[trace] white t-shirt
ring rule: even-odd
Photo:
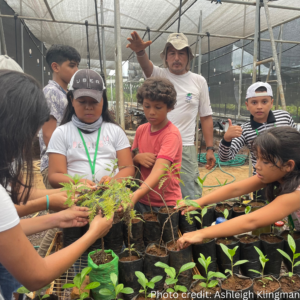
[[[170,72],[168,68],[160,68],[153,65],[153,72],[150,77],[162,77],[166,78],[172,82],[177,93],[177,103],[172,111],[168,113],[168,119],[179,129],[182,138],[183,146],[187,146],[194,145],[195,128],[197,113],[199,112],[200,117],[212,115],[212,111],[210,103],[209,93],[207,83],[203,76],[190,72],[190,71],[182,75],[176,75]]]
[[[67,162],[67,173],[72,176],[76,174],[93,181],[92,173],[87,155],[81,138],[78,131],[77,127],[74,126],[72,122],[68,122],[67,124],[57,127],[52,136],[48,145],[47,154],[52,153],[57,153],[66,156]],[[122,128],[112,123],[103,122],[102,124],[95,167],[95,181],[98,182],[102,177],[111,173],[104,169],[111,168],[106,164],[111,164],[113,160],[117,158],[117,151],[127,148],[130,148],[130,144],[126,135]],[[93,163],[98,131],[89,134],[81,133],[84,139],[90,155],[91,162]]]
[[[20,220],[15,207],[10,197],[2,185],[0,185],[0,232],[2,232],[10,229],[14,227],[19,224]]]

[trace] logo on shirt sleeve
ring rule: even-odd
[[[192,99],[192,93],[188,93],[186,96],[186,100],[184,100],[188,103],[190,103]]]

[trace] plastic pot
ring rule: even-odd
[[[70,245],[79,239],[83,235],[82,232],[82,228],[80,227],[73,227],[69,228],[64,228],[62,229],[63,235],[63,246],[64,248]]]
[[[243,276],[244,275],[234,274],[234,276],[236,287],[238,286],[239,287],[235,290],[229,289],[226,287],[226,282],[227,284],[228,280],[233,280],[230,274],[226,279],[222,279],[221,282],[221,291],[225,296],[226,294],[226,299],[237,299],[242,300],[247,299],[251,300],[254,299],[253,290],[253,281],[251,278]],[[244,282],[247,281],[247,286],[245,286],[242,290],[240,287],[243,281]]]
[[[261,264],[259,260],[259,256],[257,252],[254,247],[255,246],[260,249],[261,249],[261,241],[259,240],[250,242],[252,241],[250,240],[258,237],[251,235],[245,234],[237,237],[240,239],[240,260],[246,260],[250,261],[241,265],[240,266],[241,273],[245,276],[252,278],[258,277],[260,275],[256,273],[249,271],[251,269],[259,271],[261,271]],[[248,240],[249,238],[249,242],[245,240],[246,241],[243,241],[242,237],[247,237]]]
[[[300,278],[298,274],[294,274],[291,278],[287,275],[280,276],[279,281],[281,287],[281,291],[282,295],[281,294],[281,299],[299,299],[300,289],[300,288],[296,288],[297,285],[299,287]],[[293,287],[292,289],[289,287]],[[288,285],[288,289],[287,287]]]
[[[261,281],[262,277],[260,277],[253,279],[253,287],[254,299],[274,300],[276,299],[276,300],[280,299],[281,287],[279,282],[277,279],[270,275],[266,275],[263,277],[270,277],[274,280],[272,280],[272,285],[274,282],[277,283],[276,288],[274,291],[268,293],[262,288],[260,288],[259,281],[260,279]]]
[[[228,210],[229,214],[227,219],[231,219],[232,217],[232,213],[233,211],[232,206],[228,205],[230,204],[224,203],[220,203],[216,205],[214,213],[215,213],[215,220],[219,217],[224,217],[224,216],[223,212],[219,212],[218,210],[219,208],[223,208],[225,206],[226,209]]]
[[[207,290],[198,285],[198,284],[204,280],[198,280],[194,282],[193,282],[190,287],[190,298],[192,299],[201,300],[220,299],[220,296],[221,290],[219,283],[215,288]],[[216,294],[217,290],[220,293]]]
[[[197,229],[200,229],[206,227],[211,226],[211,225],[215,220],[214,206],[209,206],[211,207],[207,207],[207,212],[202,219],[202,226],[197,220],[196,223]],[[196,210],[201,214],[201,209]]]
[[[118,265],[119,269],[119,283],[123,283],[125,287],[129,287],[133,289],[135,293],[129,294],[125,294],[123,295],[125,300],[129,300],[130,299],[139,293],[140,285],[137,280],[135,273],[137,271],[143,272],[143,259],[141,254],[136,251],[132,251],[131,254],[139,257],[139,259],[132,261],[121,261],[121,259],[125,257],[129,257],[129,252],[130,251],[126,250],[120,254],[119,257],[119,261]]]
[[[269,233],[260,234],[260,236],[259,237],[261,241],[261,249],[264,255],[266,255],[269,260],[266,264],[264,271],[265,274],[268,274],[274,276],[275,278],[279,278],[281,268],[281,264],[283,260],[283,256],[276,250],[279,249],[284,250],[284,239],[280,236]],[[277,242],[269,242],[265,240],[264,239],[268,236],[270,236],[277,239],[279,241]]]
[[[220,238],[216,240],[217,263],[219,268],[219,271],[224,274],[226,269],[231,269],[231,261],[223,251],[218,241],[223,240],[226,238]],[[231,241],[231,244],[226,244],[226,246],[230,249],[232,249],[237,246],[240,246],[240,243],[238,239],[234,237],[228,237],[227,240]],[[233,258],[233,264],[235,264],[239,259],[240,261],[240,247],[239,247],[236,252],[235,256]],[[232,271],[237,274],[239,273],[239,266],[235,266]]]
[[[159,243],[159,242],[161,235],[161,229],[159,221],[158,223],[158,219],[155,221],[148,221],[145,219],[145,215],[148,214],[152,213],[150,211],[143,214],[144,223],[143,226],[143,238],[145,247],[147,247],[149,243],[150,244],[155,243]],[[153,212],[153,213],[157,218],[157,213]]]
[[[284,239],[284,250],[292,259],[293,255],[292,251],[290,248],[288,244],[287,238],[287,234],[290,234],[288,230],[281,232],[280,236],[285,237],[286,235],[286,239]],[[300,232],[298,231],[299,232],[294,232],[292,233],[292,237],[294,238],[296,246],[296,252],[294,253],[299,253],[300,251]],[[283,260],[289,272],[293,271],[292,270],[292,265],[290,261],[284,257],[283,256]],[[293,270],[294,274],[299,274],[300,276],[300,265],[297,266],[293,268],[295,269]],[[298,262],[300,259],[300,257],[296,258],[298,259],[295,259],[294,263]]]
[[[113,250],[117,255],[122,251],[123,243],[123,235],[119,233],[122,232],[123,232],[123,223],[124,222],[120,221],[117,223],[112,225],[112,227],[105,237],[104,236],[104,241],[105,249],[108,250]]]
[[[167,221],[165,225],[164,224],[168,217],[169,217],[168,213],[160,212],[166,207],[162,207],[159,211],[158,214],[158,218],[162,231],[163,226],[164,226],[162,238],[165,244],[166,243],[173,239],[171,229],[170,220]],[[174,213],[173,213],[171,217],[172,226],[173,228],[174,238],[177,239],[178,237],[178,231],[179,217],[179,213],[178,211]],[[170,209],[175,208],[173,207],[167,207]]]
[[[166,248],[158,245],[159,244],[149,244],[146,249],[144,257],[144,273],[147,279],[151,279],[156,276],[162,276],[163,278],[159,282],[155,283],[155,286],[153,290],[157,290],[159,291],[163,290],[166,277],[166,273],[165,273],[164,269],[163,269],[159,267],[155,267],[155,263],[157,262],[161,262],[166,264],[169,265],[169,255]],[[155,247],[158,247],[161,251],[162,252],[161,256],[158,255],[154,253],[155,251]]]
[[[177,274],[183,265],[192,261],[192,247],[191,245],[183,249],[179,250],[170,250],[170,247],[173,243],[173,239],[166,244],[169,253],[170,259],[169,266],[174,268]],[[192,282],[192,269],[191,269],[181,273],[178,277],[178,280],[177,285],[181,285],[186,287],[188,289],[190,286]]]
[[[248,205],[244,204],[237,203],[233,205],[232,218],[234,218],[245,214],[245,210],[247,206]],[[236,206],[237,207],[243,210],[240,211],[235,211]]]
[[[217,263],[216,246],[215,239],[211,239],[210,241],[204,242],[201,244],[194,244],[192,245],[192,249],[193,259],[201,275],[205,277],[207,276],[204,267],[200,264],[198,260],[201,252],[205,257],[206,258],[210,256],[211,258],[211,263],[208,268],[208,271],[216,272],[217,268]]]
[[[132,245],[134,244],[133,248],[137,251],[143,253],[144,253],[145,249],[145,247],[143,239],[143,221],[138,219],[134,219],[133,221],[132,219],[131,231],[130,244]],[[124,222],[123,227],[123,237],[126,247],[128,247],[128,227]]]
[[[197,230],[196,223],[197,222],[194,217],[194,215],[190,215],[191,221],[192,219],[192,224],[189,224],[189,223],[186,218],[187,216],[186,214],[184,215],[181,214],[181,212],[179,212],[179,228],[182,234],[189,232],[195,231]]]

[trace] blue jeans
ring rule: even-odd
[[[0,293],[4,298],[4,300],[11,300],[14,292],[16,292],[17,289],[22,286],[5,268],[0,262]]]

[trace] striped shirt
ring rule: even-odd
[[[246,145],[250,152],[253,169],[253,174],[256,174],[256,170],[255,168],[256,162],[256,158],[252,150],[251,146],[254,139],[261,133],[266,130],[270,129],[274,127],[286,126],[290,126],[296,128],[292,118],[288,112],[280,110],[276,110],[274,111],[270,111],[268,117],[267,122],[263,123],[259,123],[253,120],[253,115],[250,116],[250,121],[242,125],[242,134],[240,137],[232,139],[232,141],[228,142],[222,139],[219,145],[219,157],[221,161],[228,161],[233,159],[242,147]]]

